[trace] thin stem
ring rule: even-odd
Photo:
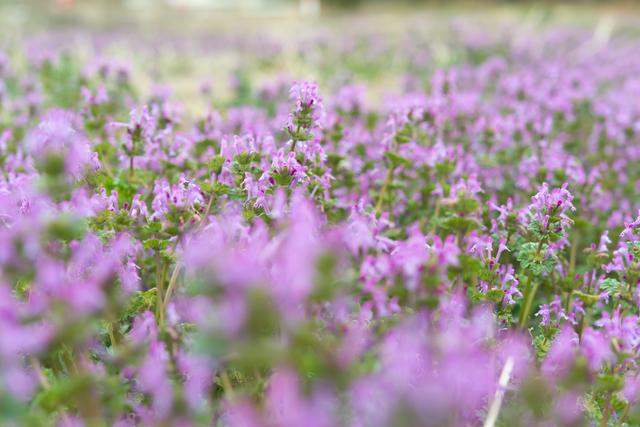
[[[558,288],[555,277],[555,271],[552,271],[550,275],[554,291],[554,292],[556,295],[559,294]]]
[[[215,196],[211,195],[209,202],[203,215],[198,225],[198,229],[200,229],[204,224],[206,220],[209,215]]]
[[[112,348],[115,349],[116,345],[116,340],[113,329],[113,323],[109,323],[108,328],[109,338],[110,336],[111,344]]]
[[[579,233],[575,232],[572,244],[570,256],[569,275],[570,276],[572,276],[574,271],[576,261],[577,249],[579,237]]]
[[[234,394],[234,392],[228,375],[226,370],[225,369],[221,369],[220,376],[223,389],[225,393],[229,399],[233,398]]]
[[[166,313],[166,311],[170,297],[171,297],[172,291],[175,285],[180,270],[182,266],[182,262],[178,261],[176,265],[173,272],[164,300],[164,309]]]
[[[531,312],[533,304],[534,303],[537,292],[540,286],[540,282],[537,282],[534,286],[533,288],[528,302],[526,311],[527,315]]]
[[[525,314],[527,314],[529,302],[529,295],[530,287],[533,275],[533,271],[530,269],[524,296],[522,306],[522,310],[519,317],[519,322],[518,326],[519,330],[524,329]],[[537,249],[534,259],[537,260],[541,250],[543,244],[543,240],[540,240]]]
[[[431,230],[431,234],[433,234],[434,233],[436,228],[436,224],[435,220],[437,220],[439,213],[441,204],[439,203],[441,202],[437,202],[435,209],[435,211],[433,217],[434,222],[433,222]]]
[[[156,321],[161,322],[162,309],[163,301],[162,303],[163,294],[162,296],[163,291],[161,282],[160,277],[161,279],[161,268],[160,253],[158,249],[155,250],[156,276],[156,288],[157,292],[156,311]]]
[[[164,324],[165,311],[164,309],[166,304],[163,304],[162,294],[164,291],[164,284],[169,263],[169,261],[166,261],[163,266],[161,276],[160,276],[157,288],[158,294],[158,302],[156,315],[160,326]],[[180,235],[178,235],[172,245],[172,248],[169,257],[171,257],[175,252],[178,243],[180,239]],[[159,269],[159,258],[160,254],[158,250],[156,253],[156,268]]]
[[[521,331],[524,327],[524,321],[526,308],[528,305],[528,300],[533,273],[530,269],[524,295],[520,314],[518,323],[518,327]]]
[[[44,390],[50,390],[50,385],[47,378],[42,371],[39,361],[34,357],[30,355],[29,359],[38,380],[40,384]],[[67,427],[72,425],[68,415],[65,409],[59,404],[57,410],[60,412],[60,416],[63,422]]]
[[[571,296],[573,292],[574,291],[571,291],[567,293],[566,306],[565,310],[567,313],[570,312],[571,306]]]
[[[486,336],[487,340],[492,340],[494,337],[494,326],[495,316],[492,312],[491,317],[491,321],[487,325],[487,332]],[[491,351],[490,355],[489,366],[489,372],[490,378],[494,378],[495,372],[495,352]],[[493,400],[493,395],[495,394],[493,382],[492,381],[489,385],[488,402],[488,406],[491,407]]]
[[[293,152],[295,149],[297,141],[296,139],[292,139],[292,143],[291,147],[290,152]],[[298,123],[295,134],[298,135],[299,131],[300,131],[301,125],[299,124]]]
[[[621,427],[626,416],[627,415],[630,408],[631,403],[632,402],[628,401],[623,411],[617,424],[616,423],[616,427]]]
[[[607,425],[613,409],[611,405],[611,400],[612,392],[609,392],[606,397],[605,410],[602,420],[600,424],[600,427],[606,427]]]
[[[376,212],[378,212],[379,213],[383,203],[384,197],[388,187],[389,186],[391,182],[393,177],[394,167],[395,166],[391,165],[388,170],[385,179],[378,201],[376,205]]]
[[[493,402],[491,404],[484,427],[493,427],[498,417],[505,391],[504,390],[508,384],[514,365],[514,360],[510,355],[506,360],[506,361],[499,379],[498,385]]]
[[[594,386],[594,389],[592,393],[592,395],[586,406],[591,410],[592,410],[593,406],[592,406],[595,400],[597,393],[597,391]]]
[[[97,150],[105,171],[109,177],[113,177],[112,171],[109,163],[108,160],[104,154],[102,149],[101,149],[98,145]]]
[[[583,315],[582,313],[581,318],[579,325],[579,332],[578,330],[579,338],[579,343],[581,342],[581,338],[584,330],[585,317],[584,313]],[[591,275],[589,279],[589,281],[586,294],[590,294],[591,289],[593,281],[593,275]]]

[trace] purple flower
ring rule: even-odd
[[[566,214],[569,208],[574,212],[576,209],[571,202],[574,198],[566,189],[568,185],[566,182],[561,188],[556,188],[550,191],[546,181],[539,189],[538,193],[532,197],[532,203],[529,208],[532,217],[540,221],[543,232],[546,232],[550,225],[554,228],[549,231],[559,233],[568,228],[572,221]],[[550,221],[553,218],[559,220],[551,225]]]
[[[561,320],[569,318],[565,315],[565,310],[562,306],[562,302],[559,296],[555,295],[553,300],[549,305],[545,304],[540,306],[540,310],[535,315],[536,317],[541,314],[542,318],[541,324],[546,330],[547,326],[551,325],[551,315],[554,314],[556,318],[556,321],[554,327],[558,328]]]

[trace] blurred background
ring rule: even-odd
[[[572,28],[580,49],[588,54],[616,37],[640,35],[640,1],[575,0],[566,2],[513,0],[508,1],[392,0],[0,0],[0,42],[14,47],[12,55],[41,56],[66,52],[81,64],[91,59],[125,64],[138,99],[164,99],[170,97],[185,104],[186,116],[201,116],[208,107],[221,108],[230,105],[259,104],[261,97],[289,88],[294,79],[317,80],[325,94],[345,84],[367,84],[367,100],[378,103],[386,93],[410,90],[435,69],[470,63],[479,63],[493,56],[508,56],[526,44],[537,44],[541,53],[554,44],[536,36],[550,29]]]
[[[117,27],[139,27],[145,29],[167,29],[176,31],[205,30],[214,31],[244,24],[254,29],[257,24],[260,30],[275,22],[277,26],[302,24],[309,25],[309,21],[350,19],[354,16],[382,19],[386,17],[393,19],[387,29],[403,23],[398,18],[422,18],[430,16],[441,22],[442,17],[477,15],[484,18],[488,15],[493,19],[524,19],[532,8],[544,15],[544,19],[556,22],[570,22],[580,25],[590,25],[604,14],[614,14],[623,20],[635,19],[640,9],[640,1],[580,0],[566,1],[492,0],[458,1],[452,0],[217,0],[0,0],[0,21],[5,29],[22,29],[33,30],[75,26],[88,27],[95,29],[109,29]],[[342,21],[346,26],[351,21]]]

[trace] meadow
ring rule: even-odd
[[[640,56],[640,38],[633,28],[608,29],[606,21],[596,30],[560,25],[532,28],[504,25],[490,31],[455,21],[433,38],[416,25],[388,34],[371,27],[340,34],[329,31],[282,40],[253,34],[147,35],[128,33],[65,31],[7,37],[0,44],[0,426],[109,426],[352,427],[640,426],[638,362],[640,345]]]

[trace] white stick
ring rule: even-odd
[[[498,384],[498,389],[496,390],[495,397],[492,403],[486,420],[483,427],[494,427],[496,421],[501,407],[505,387],[507,386],[514,366],[514,359],[510,356],[506,359]]]

